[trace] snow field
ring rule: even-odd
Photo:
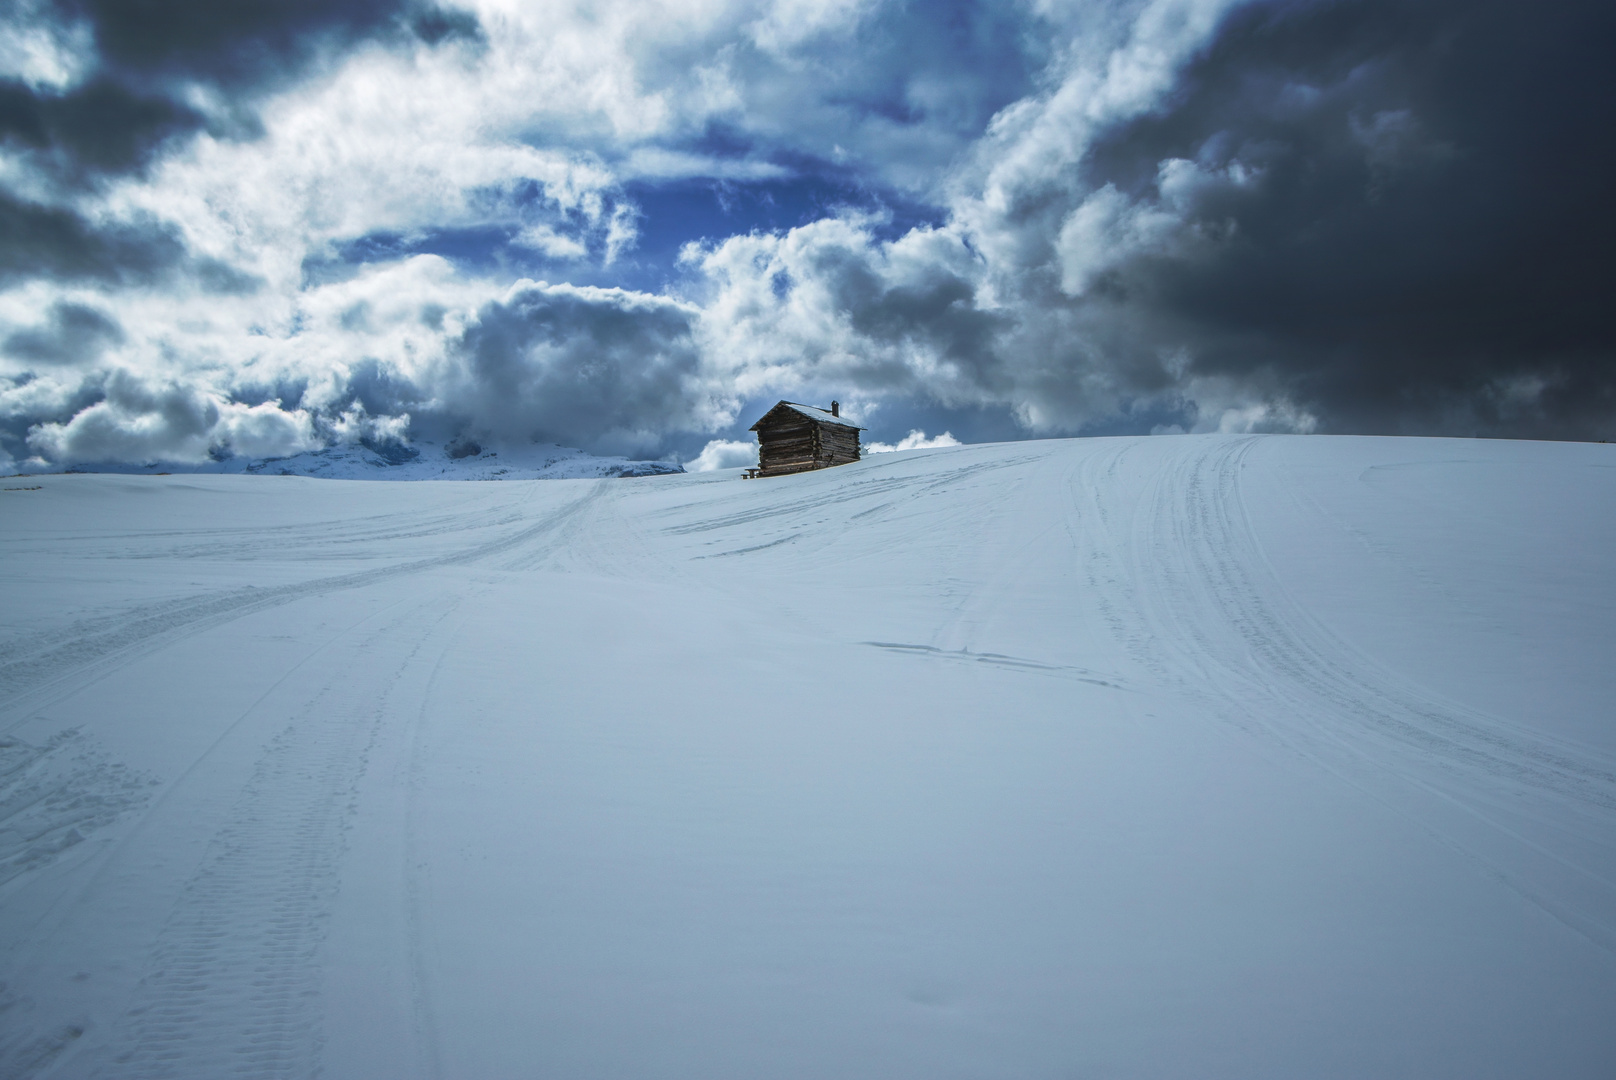
[[[1606,446],[1393,439],[1210,436],[1037,442],[911,451],[805,476],[741,483],[735,473],[492,484],[372,484],[283,477],[42,477],[0,494],[5,616],[0,703],[0,1075],[65,1077],[501,1077],[1608,1076],[1616,1048],[1616,675],[1608,661],[1616,593],[1606,542],[1616,524],[1616,458]]]

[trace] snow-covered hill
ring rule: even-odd
[[[277,476],[47,476],[0,484],[4,641],[0,671],[0,1073],[8,1077],[1368,1077],[1609,1077],[1616,1054],[1616,563],[1616,449],[1597,445],[1356,438],[1187,436],[1014,443],[889,454],[825,472],[743,483],[735,472],[550,483],[374,485]]]

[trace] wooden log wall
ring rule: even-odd
[[[820,439],[819,458],[826,467],[853,462],[859,460],[859,437],[857,429],[838,426],[826,425],[820,427]]]
[[[804,418],[799,422],[787,419],[759,429],[759,475],[779,475],[844,464],[859,460],[859,442],[857,429],[838,425],[820,424]]]
[[[759,461],[760,469],[766,472],[778,471],[789,466],[801,464],[811,468],[817,456],[818,444],[817,435],[818,425],[804,418],[800,423],[788,423],[773,424],[759,431],[760,456]]]

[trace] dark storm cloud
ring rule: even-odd
[[[1607,3],[1403,3],[1392,0],[1353,0],[1344,3],[1256,4],[1232,15],[1162,108],[1107,134],[1088,158],[1090,179],[1139,197],[1169,158],[1191,159],[1206,177],[1228,177],[1232,162],[1248,172],[1244,183],[1205,182],[1187,202],[1186,221],[1203,241],[1189,253],[1142,252],[1098,279],[1085,303],[1112,313],[1144,346],[1187,349],[1193,374],[1225,376],[1274,388],[1317,416],[1323,430],[1579,437],[1616,435],[1616,331],[1608,312],[1616,287],[1611,178],[1616,169],[1616,8]]]
[[[465,367],[458,385],[440,388],[439,400],[483,434],[550,441],[605,452],[633,452],[659,443],[664,432],[695,427],[690,419],[701,398],[695,382],[700,359],[693,335],[694,311],[669,300],[619,291],[536,286],[521,289],[507,298],[483,306],[452,348]]]
[[[204,293],[237,294],[253,291],[259,281],[216,260],[192,256],[173,226],[145,216],[114,224],[92,223],[73,210],[36,204],[16,198],[0,189],[0,287],[30,280],[87,281],[120,286],[148,286],[163,282],[184,271]]]
[[[101,58],[109,67],[132,76],[197,79],[236,89],[293,78],[322,48],[338,49],[363,38],[394,32],[408,23],[430,44],[456,34],[475,34],[476,20],[467,14],[403,0],[231,0],[57,0],[56,9],[66,21],[77,16],[90,22]]]
[[[408,28],[427,45],[435,45],[454,40],[481,42],[487,40],[476,15],[468,11],[429,7],[417,10],[407,21]]]
[[[49,317],[44,324],[15,332],[0,343],[0,352],[27,361],[50,363],[70,363],[96,360],[109,346],[123,342],[124,336],[122,328],[114,318],[95,308],[83,304],[58,302],[53,307]]]
[[[172,228],[151,220],[101,227],[95,226],[73,211],[26,202],[0,191],[0,285],[36,278],[63,280],[91,279],[109,283],[142,284],[153,282],[186,260],[186,249]]]
[[[431,389],[421,387],[392,368],[373,359],[366,359],[350,367],[343,393],[326,410],[329,414],[341,413],[356,405],[370,415],[385,416],[409,413],[420,415],[430,400]],[[301,393],[289,393],[281,386],[273,396],[291,401],[301,400]]]
[[[50,383],[32,372],[9,378],[0,375],[0,403],[8,391],[26,393],[32,389],[43,389],[42,393],[31,394],[27,406],[19,409],[8,408],[0,404],[0,453],[19,459],[29,457],[27,438],[30,429],[41,423],[66,423],[74,416],[105,399],[106,371],[92,371],[63,385]]]
[[[195,0],[61,0],[47,8],[62,25],[80,21],[90,25],[96,53],[94,74],[83,84],[62,90],[10,80],[0,82],[0,142],[35,152],[36,158],[59,182],[83,183],[104,175],[140,172],[168,142],[206,128],[223,137],[252,137],[259,133],[252,100],[258,93],[283,87],[305,75],[310,64],[368,37],[403,39],[409,35],[431,44],[480,36],[480,27],[471,13],[403,0],[250,0],[228,4]],[[198,83],[222,91],[212,115],[205,115],[184,99],[188,86]]]
[[[376,0],[207,3],[183,0],[131,3],[126,0],[63,0],[35,14],[62,24],[88,23],[96,48],[87,80],[64,88],[0,79],[0,147],[18,154],[57,197],[90,191],[106,178],[141,174],[169,146],[204,129],[234,138],[257,135],[253,95],[299,77],[324,49],[337,49],[365,36],[417,36],[431,44],[479,34],[474,16],[405,0]],[[190,255],[176,228],[147,217],[110,223],[93,221],[64,204],[48,205],[0,187],[0,287],[28,279],[95,281],[107,285],[151,285],[186,272],[205,293],[243,293],[258,287],[257,280],[218,261]],[[199,83],[222,91],[219,105],[207,116],[185,100],[189,86]]]
[[[151,156],[166,140],[201,128],[205,119],[193,109],[160,95],[136,92],[103,77],[65,93],[39,92],[17,81],[0,81],[0,144],[36,152],[45,158],[44,164],[57,176],[77,180],[85,174],[121,173],[144,168]]]
[[[917,346],[959,368],[966,369],[973,381],[984,382],[991,378],[981,360],[990,355],[997,338],[1010,321],[1005,316],[978,308],[972,283],[941,268],[934,268],[923,280],[885,283],[864,262],[849,258],[832,274],[838,305],[848,314],[851,328],[880,345]],[[907,387],[913,384],[912,369],[896,362],[886,365],[887,385]],[[881,368],[863,371],[860,384],[871,390],[882,386]]]

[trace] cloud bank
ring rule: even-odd
[[[724,461],[756,409],[778,398],[843,400],[894,445],[910,429],[1023,434],[1189,430],[1367,432],[1609,439],[1616,431],[1616,337],[1603,310],[1612,291],[1609,139],[1616,103],[1616,15],[1597,3],[1212,2],[1208,0],[910,5],[861,0],[564,4],[390,2],[148,5],[23,0],[0,19],[0,457],[34,466],[288,454],[340,440],[535,439],[605,452]]]

